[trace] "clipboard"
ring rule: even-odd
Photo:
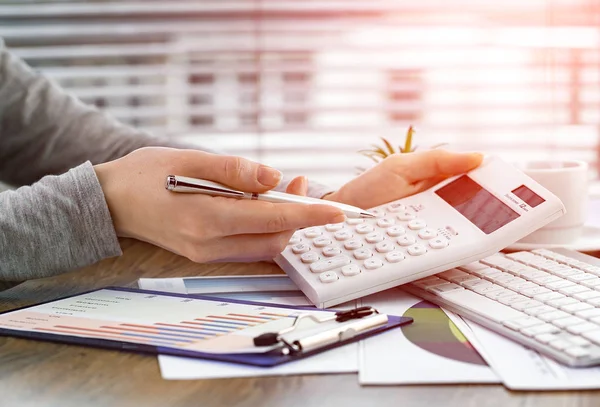
[[[383,332],[398,326],[412,322],[411,318],[381,314],[368,306],[346,311],[325,310],[306,307],[296,307],[255,302],[118,287],[107,287],[15,310],[0,313],[0,335],[152,354],[162,354],[269,367],[306,357]]]

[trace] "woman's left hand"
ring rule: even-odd
[[[362,208],[367,209],[420,192],[429,188],[449,177],[467,172],[482,164],[483,155],[479,153],[457,153],[444,150],[430,150],[428,151],[391,155],[374,167],[365,172],[341,187],[338,191],[326,195],[324,199],[341,202]]]

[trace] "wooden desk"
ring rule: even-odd
[[[116,406],[170,407],[181,406],[304,406],[395,406],[449,406],[453,407],[484,406],[580,406],[600,406],[600,392],[515,393],[497,385],[360,387],[355,374],[189,381],[166,381],[161,378],[156,357],[129,353],[11,338],[0,337],[0,406],[49,406],[72,407]],[[22,306],[109,285],[132,285],[140,277],[163,277],[220,274],[256,274],[281,273],[275,265],[266,263],[248,264],[220,264],[198,265],[149,245],[131,240],[123,240],[123,257],[107,260],[82,270],[42,280],[30,281],[0,293],[0,311]]]

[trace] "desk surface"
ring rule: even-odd
[[[166,381],[161,378],[156,357],[122,352],[11,338],[0,337],[0,405],[4,407],[13,406],[54,406],[67,407],[124,406],[165,407],[188,406],[352,406],[448,406],[452,407],[487,406],[545,406],[600,406],[600,391],[540,393],[511,392],[498,385],[360,387],[355,374],[187,381]],[[281,272],[275,265],[266,263],[246,264],[221,264],[199,265],[147,244],[131,240],[122,240],[124,254],[121,258],[110,259],[78,271],[46,279],[30,281],[0,293],[0,311],[19,307],[109,285],[131,285],[140,277],[162,277],[235,274],[273,274]]]

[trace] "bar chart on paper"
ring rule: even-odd
[[[211,301],[173,296],[153,295],[139,292],[106,289],[32,307],[0,316],[0,328],[31,331],[60,335],[102,339],[217,353],[229,353],[236,350],[241,352],[252,349],[252,338],[266,331],[278,331],[291,325],[297,312],[291,309],[289,313],[285,309],[223,301]]]

